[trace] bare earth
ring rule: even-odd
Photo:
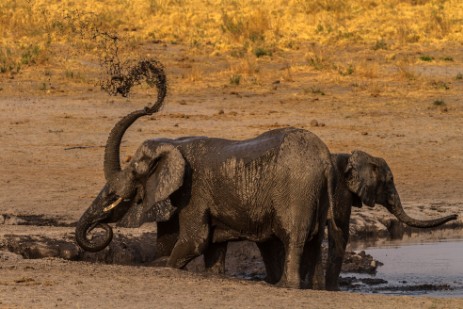
[[[56,67],[50,67],[51,78],[31,69],[13,79],[1,75],[0,106],[0,182],[0,288],[0,308],[97,308],[262,308],[340,308],[463,308],[463,299],[445,299],[421,297],[398,297],[276,288],[258,281],[249,281],[157,267],[136,265],[126,266],[67,260],[58,258],[26,259],[6,251],[6,239],[12,235],[44,236],[57,239],[72,238],[73,228],[62,226],[19,225],[11,216],[41,216],[69,224],[77,220],[103,186],[102,157],[107,135],[118,118],[151,102],[153,97],[142,91],[129,99],[109,97],[88,83],[68,81],[54,74]],[[387,57],[370,50],[363,52],[346,50],[338,61],[370,59],[359,72],[347,77],[334,72],[321,72],[304,65],[303,56],[296,52],[289,58],[260,59],[254,64],[260,68],[258,73],[244,74],[240,85],[230,85],[230,72],[243,63],[223,56],[194,55],[180,46],[149,46],[165,65],[170,83],[165,108],[157,115],[139,120],[126,134],[122,147],[122,158],[132,154],[142,141],[151,137],[178,137],[188,135],[203,135],[236,139],[252,137],[271,128],[289,126],[302,127],[319,135],[333,152],[348,152],[359,149],[384,158],[391,167],[405,208],[410,214],[420,218],[452,213],[461,214],[463,185],[463,81],[455,78],[456,73],[463,72],[461,46],[426,51],[437,58],[452,54],[454,62],[425,63],[417,62],[409,65],[406,72],[387,61]],[[362,208],[354,211],[353,230],[374,226],[378,230],[387,230],[383,223],[392,218],[378,205],[375,209]],[[138,230],[115,229],[115,233],[135,236],[156,230],[151,224]],[[415,53],[404,52],[397,57],[414,57]],[[449,237],[460,232],[450,229]],[[372,72],[364,72],[371,65],[375,68]],[[47,88],[40,89],[45,80]],[[433,103],[441,99],[445,104]],[[461,215],[457,223],[463,224]]]

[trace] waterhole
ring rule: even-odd
[[[344,273],[342,275],[345,290],[374,293],[401,295],[420,295],[446,297],[463,297],[463,239],[452,239],[435,242],[401,243],[390,242],[377,247],[370,247],[364,248],[365,252],[385,264],[378,267],[376,275],[364,275]]]

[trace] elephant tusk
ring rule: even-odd
[[[114,202],[108,206],[103,209],[103,213],[104,211],[105,213],[110,211],[116,207],[122,202],[123,198],[121,197],[119,198]]]

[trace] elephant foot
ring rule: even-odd
[[[210,274],[223,275],[225,274],[225,267],[221,265],[216,265],[206,268],[206,272]]]
[[[166,256],[158,258],[151,263],[152,266],[157,267],[165,267],[167,266],[168,258],[169,257]]]
[[[279,281],[275,284],[278,287],[283,288],[300,289],[301,287],[301,285],[299,281],[293,281],[283,280],[283,279]]]
[[[276,285],[278,281],[279,280],[273,277],[267,276],[264,279],[264,281],[270,284],[272,284]]]
[[[314,278],[312,282],[312,284],[310,284],[310,288],[314,290],[325,290],[326,288],[325,283],[323,279],[315,278]]]
[[[329,291],[340,291],[340,289],[338,285],[337,284],[335,285],[326,285],[326,290]]]

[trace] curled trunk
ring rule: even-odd
[[[113,237],[113,233],[112,229],[108,224],[102,223],[81,222],[83,220],[80,220],[76,229],[76,240],[80,247],[87,251],[96,252],[101,250],[108,246],[111,241]],[[105,230],[105,233],[103,238],[97,240],[97,241],[93,240],[89,240],[87,236],[91,231],[98,227],[99,227]]]
[[[454,220],[458,217],[456,214],[446,216],[434,219],[426,220],[419,220],[411,217],[406,214],[402,206],[399,196],[396,194],[393,198],[390,205],[388,207],[389,211],[395,216],[396,216],[398,220],[412,227],[421,228],[430,228],[439,226],[449,221]]]

